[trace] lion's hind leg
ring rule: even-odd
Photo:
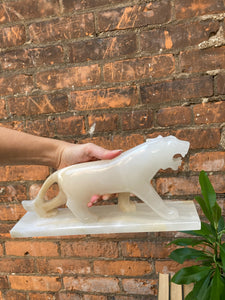
[[[120,211],[129,213],[130,212],[134,212],[136,211],[136,207],[135,203],[130,200],[130,193],[129,193],[123,192],[125,193],[119,193],[118,196],[118,206]]]
[[[153,210],[160,216],[163,218],[168,219],[174,219],[178,217],[178,212],[176,208],[168,207],[161,198],[155,190],[150,184],[145,183],[137,190],[133,193],[143,201]]]

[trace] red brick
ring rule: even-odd
[[[140,276],[149,275],[153,271],[152,267],[150,263],[146,261],[110,261],[106,260],[108,261],[94,261],[94,272],[95,274],[106,275],[111,275],[130,276]]]
[[[197,263],[193,261],[187,261],[182,264],[180,264],[174,261],[168,260],[164,260],[160,261],[160,260],[155,262],[155,269],[156,273],[163,273],[165,274],[174,273],[181,269],[182,268],[191,266]]]
[[[125,151],[140,144],[144,142],[144,138],[142,135],[138,134],[137,134],[126,135],[128,136],[114,135],[112,140],[111,137],[94,137],[87,139],[81,140],[80,143],[92,142],[108,149],[121,149],[124,151]]]
[[[8,290],[10,291],[6,291],[5,296],[5,298],[3,299],[10,300],[26,300],[27,298],[27,297],[26,293],[24,293],[16,291]]]
[[[172,54],[162,55],[151,57],[144,57],[135,59],[131,59],[123,61],[111,62],[104,65],[103,72],[104,76],[104,80],[108,82],[116,82],[145,79],[151,77],[156,78],[166,76],[173,73],[175,69],[175,62]]]
[[[216,33],[219,29],[219,24],[217,21],[207,20],[206,21],[194,22],[183,24],[169,25],[163,29],[161,28],[157,29],[149,30],[140,34],[140,43],[142,51],[152,52],[156,52],[164,50],[173,49],[182,49],[186,47],[191,46],[197,45],[202,42],[209,39],[210,35]]]
[[[225,57],[224,53],[225,51],[225,47],[219,47],[217,48],[213,48],[198,50],[192,50],[184,52],[181,53],[180,58],[180,66],[181,72],[192,73],[199,72],[203,72],[218,69],[224,69],[225,67]]]
[[[125,35],[117,36],[108,38],[94,39],[83,41],[76,42],[70,45],[69,50],[70,48],[70,62],[82,62],[92,60],[98,60],[112,58],[116,57],[120,57],[124,55],[130,55],[135,53],[137,47],[136,44],[136,36],[133,34],[129,34]]]
[[[198,180],[198,176],[193,176],[191,177],[183,177],[177,178],[179,177],[157,178],[156,181],[156,188],[159,194],[165,195],[169,195],[173,196],[178,195],[193,195],[200,194],[200,186]],[[214,176],[209,176],[209,177],[214,188],[217,193],[224,193],[225,189],[224,176],[220,175],[212,175]]]
[[[29,300],[53,300],[57,299],[55,297],[55,295],[48,293],[29,293]],[[58,300],[62,300],[60,297]]]
[[[139,241],[123,241],[122,240],[121,245],[122,256],[125,257],[147,258],[157,258],[155,259],[163,258],[167,258],[171,251],[175,249],[175,246],[173,245],[168,246],[166,242]]]
[[[121,115],[122,127],[123,130],[131,130],[140,129],[151,128],[153,124],[153,120],[154,116],[153,117],[153,112],[149,110],[132,110],[132,112],[124,113]]]
[[[87,257],[103,257],[114,258],[118,257],[118,251],[117,244],[116,242],[102,241],[76,241],[72,242],[62,242],[61,245],[61,254],[64,258],[64,256]]]
[[[1,87],[0,96],[13,94],[22,93],[26,93],[31,91],[33,87],[33,81],[32,76],[21,74],[19,75],[13,75],[5,77],[0,77],[0,85]]]
[[[197,105],[196,104],[193,108],[194,116],[194,120],[196,124],[202,124],[207,123],[205,124],[214,123],[221,123],[225,122],[225,102],[221,101],[219,102],[205,103]]]
[[[179,177],[181,178],[176,177],[160,178],[156,179],[156,188],[159,194],[164,195],[170,196],[181,195],[185,195],[200,194],[200,188],[198,182],[198,178],[197,176],[193,176],[191,177]]]
[[[50,2],[46,0],[38,0],[40,1],[32,0],[21,0],[13,2],[9,1],[8,0],[6,5],[4,1],[4,3],[0,5],[0,23],[4,23],[16,21],[20,21],[22,19],[30,19],[50,16],[53,15],[58,14],[60,13],[60,9],[59,5],[58,0],[53,0]]]
[[[81,10],[89,8],[93,8],[97,7],[110,5],[114,4],[121,3],[121,0],[92,0],[80,1],[68,0],[64,0],[63,2],[64,10],[67,12],[72,12],[75,10]]]
[[[157,293],[157,280],[153,279],[139,279],[133,278],[135,279],[123,279],[122,282],[123,287],[124,291],[130,294],[147,295],[156,295]]]
[[[53,119],[50,117],[43,119],[37,119],[31,120],[27,119],[24,131],[28,132],[27,133],[39,136],[50,137],[54,137],[55,135],[55,125]]]
[[[11,185],[3,186],[5,185],[0,186],[0,202],[17,202],[26,199],[27,195],[26,194],[26,186],[22,184],[23,185],[17,184],[9,184]]]
[[[215,175],[209,176],[209,178],[216,192],[216,193],[220,194],[224,194],[225,192],[225,178],[224,174],[218,174],[220,175]]]
[[[3,167],[0,167],[0,181],[4,182],[8,181],[12,181],[31,180],[44,180],[49,175],[49,171],[48,167],[44,166],[7,166]]]
[[[125,7],[112,10],[103,11],[98,14],[98,21],[99,31],[105,31],[122,29],[133,28],[149,25],[164,23],[169,21],[171,17],[171,6],[170,2],[164,0],[159,3],[157,2],[153,2],[141,5],[135,5],[131,7]]]
[[[91,271],[91,266],[88,260],[76,260],[69,258],[71,259],[49,259],[37,260],[37,265],[38,273],[43,274],[58,274],[56,273],[63,274],[89,274]]]
[[[7,281],[7,276],[4,276],[0,275],[0,288],[3,289],[9,288],[8,279]]]
[[[189,166],[190,170],[195,171],[199,171],[203,170],[211,172],[209,171],[224,171],[225,169],[225,153],[223,152],[199,152],[201,153],[197,153],[190,156],[189,162]]]
[[[96,90],[91,90],[79,91],[71,92],[71,103],[72,109],[79,110],[87,110],[102,109],[119,108],[132,106],[137,103],[137,91],[136,87],[123,87],[119,88],[112,88]]]
[[[211,96],[213,93],[213,81],[211,77],[207,76],[202,76],[204,77],[194,78],[176,79],[172,81],[168,81],[153,83],[150,85],[142,85],[140,90],[141,94],[142,101],[143,103],[158,104],[171,101],[181,100],[183,101],[188,99],[202,97],[207,96]]]
[[[0,244],[0,256],[3,256],[4,252],[3,246],[4,245]]]
[[[9,110],[12,115],[22,116],[23,115],[29,116],[30,115],[38,115],[42,114],[51,113],[63,112],[68,110],[68,99],[67,95],[59,93],[56,94],[42,95],[35,96],[21,97],[12,98],[8,99],[8,104]]]
[[[185,129],[177,130],[176,135],[176,137],[180,139],[189,141],[190,143],[190,148],[193,149],[199,149],[204,148],[202,149],[217,148],[220,143],[220,132],[219,128],[209,128],[207,129]]]
[[[107,296],[103,296],[91,295],[84,295],[83,300],[107,300]]]
[[[156,115],[157,120],[157,124],[163,127],[166,126],[187,125],[191,123],[192,119],[192,113],[191,108],[187,107],[176,106],[176,107],[167,108],[163,108],[158,111]]]
[[[72,39],[82,37],[88,36],[94,33],[94,18],[92,13],[87,14],[77,15],[78,14],[68,17],[46,21],[41,22],[32,24],[29,27],[29,32],[31,39],[34,43],[40,43],[52,41]]]
[[[22,121],[8,121],[10,122],[5,123],[7,122],[0,123],[0,127],[1,126],[12,129],[20,131],[24,131],[25,129],[24,122]]]
[[[82,116],[78,116],[75,115],[71,116],[67,116],[69,117],[64,116],[56,118],[55,119],[54,121],[55,129],[56,134],[65,135],[80,135],[85,133],[84,122],[84,117]]]
[[[118,128],[118,115],[116,114],[102,114],[100,115],[92,115],[88,117],[88,124],[90,129],[89,132],[93,129],[94,132],[100,132],[117,130]]]
[[[54,300],[84,300],[85,295],[83,296],[79,295],[76,293],[65,291],[66,292],[61,292],[56,295],[56,299],[55,297]],[[43,298],[43,300],[44,300],[47,298]],[[39,299],[40,298],[36,299],[39,300]],[[93,299],[91,298],[90,298],[91,300]],[[105,299],[103,300],[108,300],[106,299]],[[41,297],[40,299],[42,300]],[[94,297],[93,300],[95,299]],[[98,297],[97,295],[96,297]]]
[[[17,221],[24,215],[25,211],[22,206],[23,205],[17,204],[1,204],[0,207],[1,211],[0,218],[1,221]]]
[[[43,276],[45,277],[37,276],[19,276],[9,275],[9,280],[12,289],[21,290],[45,291],[51,292],[49,291],[55,292],[61,289],[61,283],[58,277],[53,277]]]
[[[63,50],[61,46],[53,46],[55,47],[50,46],[50,47],[39,48],[25,49],[20,49],[8,51],[1,54],[0,61],[3,70],[24,69],[25,69],[32,67],[36,67],[34,68],[41,66],[58,64],[63,62],[63,59],[64,55]]]
[[[42,242],[36,241],[6,241],[5,245],[6,249],[6,255],[21,256],[28,256],[26,255],[33,256],[52,256],[50,257],[58,256],[58,247],[56,243],[55,242],[43,241]]]
[[[100,69],[98,65],[91,65],[89,66],[72,67],[70,68],[43,72],[37,74],[37,83],[40,88],[44,90],[50,90],[66,88],[71,88],[83,86],[88,86],[98,84],[100,81]]]
[[[26,41],[26,37],[25,28],[23,25],[16,25],[9,27],[1,28],[0,35],[0,44],[2,49],[5,48],[23,45]]]
[[[30,259],[6,258],[1,258],[0,261],[0,272],[3,273],[34,273],[35,271],[35,265],[34,260]]]
[[[0,118],[7,118],[8,114],[7,112],[5,100],[4,99],[0,99]]]
[[[118,279],[114,278],[107,278],[103,277],[91,278],[77,277],[79,278],[69,277],[64,277],[63,280],[65,288],[68,290],[88,292],[109,293],[117,293],[120,291]]]
[[[221,73],[217,75],[215,80],[217,89],[217,94],[225,94],[225,73]]]
[[[188,18],[196,16],[198,16],[211,13],[215,13],[224,11],[224,6],[221,1],[217,0],[188,0],[190,1],[182,0],[177,0],[175,3],[175,7],[176,17],[179,18]]]

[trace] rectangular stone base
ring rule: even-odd
[[[179,217],[173,220],[166,220],[159,216],[144,203],[140,203],[136,204],[137,207],[136,212],[130,213],[120,212],[117,205],[105,205],[92,207],[93,213],[97,214],[99,217],[98,221],[94,223],[83,223],[76,219],[76,218],[68,208],[64,208],[58,209],[57,215],[49,218],[41,218],[34,212],[27,212],[10,231],[12,237],[29,237],[52,236],[59,236],[87,234],[127,233],[134,232],[149,232],[172,231],[198,230],[202,227],[193,201],[165,201],[167,206],[175,207],[179,213]]]

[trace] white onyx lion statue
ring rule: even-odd
[[[105,160],[76,164],[57,171],[48,177],[41,188],[36,198],[31,201],[23,201],[23,205],[26,210],[35,210],[38,215],[42,217],[48,217],[56,213],[58,207],[65,203],[77,219],[84,223],[97,221],[97,217],[87,205],[93,195],[98,194],[98,195],[118,193],[118,202],[120,210],[127,212],[131,212],[135,210],[135,204],[131,203],[128,196],[130,192],[135,195],[145,203],[161,217],[167,219],[172,219],[178,216],[177,211],[173,208],[168,208],[161,198],[150,183],[151,180],[158,170],[170,168],[175,170],[181,165],[181,157],[174,157],[177,153],[183,157],[187,154],[189,147],[189,142],[180,140],[173,136],[164,137],[158,136],[157,138],[147,139],[145,143],[139,145],[123,153],[117,157],[111,160]],[[44,200],[45,193],[53,183],[58,183],[59,189],[58,195],[54,198],[48,201]]]

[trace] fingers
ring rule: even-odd
[[[122,151],[121,149],[115,150],[108,150],[104,148],[91,143],[89,144],[87,144],[87,152],[88,156],[94,158],[102,160],[107,159],[111,159],[116,157],[122,153]]]
[[[97,195],[93,195],[87,205],[89,207],[93,206],[95,203],[101,200],[110,200],[108,199],[112,198],[116,196],[116,194],[109,194],[99,195],[95,194]]]

